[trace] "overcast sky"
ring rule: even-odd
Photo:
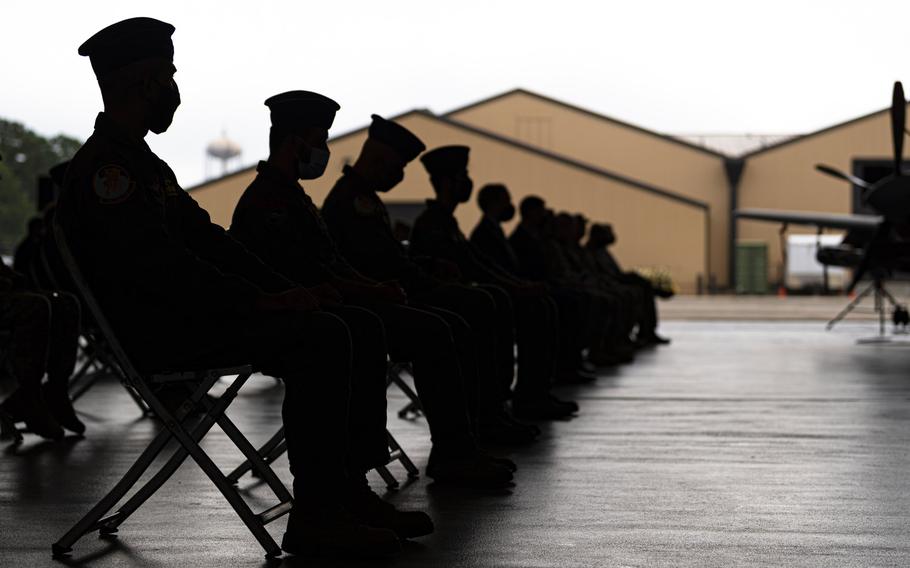
[[[373,112],[389,116],[420,106],[440,113],[516,87],[523,87],[645,127],[667,133],[802,133],[889,106],[891,82],[910,78],[910,3],[905,0],[849,2],[796,0],[536,1],[527,0],[315,1],[102,1],[54,2],[30,0],[2,4],[0,117],[20,121],[46,136],[61,132],[83,139],[89,135],[101,101],[88,60],[77,55],[78,46],[100,28],[130,16],[152,16],[175,24],[175,61],[183,102],[168,133],[148,138],[152,148],[174,168],[185,188],[204,177],[204,147],[223,130],[243,147],[245,164],[255,162],[267,153],[268,112],[261,102],[272,94],[292,89],[316,90],[336,99],[342,107],[332,132],[336,134],[365,125]]]

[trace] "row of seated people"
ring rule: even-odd
[[[143,372],[249,364],[284,381],[283,415],[295,503],[281,547],[290,554],[312,549],[382,555],[400,550],[400,540],[432,533],[434,524],[424,512],[400,511],[373,493],[365,473],[386,462],[386,361],[409,361],[433,442],[425,473],[438,484],[486,490],[513,486],[517,465],[487,452],[491,446],[534,443],[540,432],[532,421],[566,419],[580,410],[574,401],[560,400],[550,392],[555,380],[582,380],[583,353],[595,364],[629,360],[635,327],[641,344],[657,338],[638,312],[628,314],[603,278],[594,284],[558,272],[545,250],[528,264],[521,256],[535,253],[515,246],[519,269],[504,267],[465,238],[454,219],[453,210],[472,196],[466,147],[445,147],[424,153],[424,142],[403,126],[375,115],[359,157],[344,170],[319,211],[299,182],[322,177],[329,159],[328,133],[340,105],[322,94],[293,90],[267,99],[270,114],[269,155],[236,206],[229,232],[212,223],[207,213],[180,187],[172,170],[143,141],[148,132],[165,133],[180,102],[173,61],[172,25],[149,18],[133,18],[102,29],[80,47],[98,78],[105,109],[96,119],[95,130],[67,167],[56,216],[83,274],[129,356]],[[407,249],[395,236],[382,196],[403,181],[405,166],[420,155],[437,197],[416,224]],[[542,248],[553,244],[559,218],[538,228]],[[534,277],[534,263],[544,262],[545,278]],[[320,455],[320,467],[309,467],[311,455]]]

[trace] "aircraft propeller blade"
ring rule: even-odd
[[[847,174],[830,166],[823,164],[816,164],[816,169],[823,173],[842,180],[847,181],[865,190],[871,188],[873,184],[855,176]]]
[[[900,81],[896,81],[893,90],[893,97],[891,111],[892,133],[894,153],[894,176],[902,176],[901,168],[904,133],[906,129],[905,121],[906,107],[907,102],[904,96],[902,85]]]

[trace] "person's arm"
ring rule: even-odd
[[[126,163],[97,160],[97,171],[77,172],[68,180],[61,201],[58,217],[77,255],[94,255],[101,251],[83,249],[85,242],[97,247],[106,247],[105,256],[117,260],[123,273],[141,275],[134,282],[138,297],[144,293],[156,296],[167,294],[179,295],[186,303],[207,311],[249,312],[263,292],[257,286],[241,277],[224,273],[212,264],[200,258],[181,244],[172,241],[167,232],[161,204],[153,199],[148,188],[131,178]],[[75,202],[67,208],[68,200]]]
[[[251,282],[268,293],[278,293],[294,287],[294,283],[271,268],[230,235],[221,227],[211,222],[209,214],[197,204],[187,192],[177,187],[177,197],[182,231],[189,248],[199,257],[226,272],[238,275]]]
[[[400,243],[396,240],[384,218],[381,210],[365,207],[355,208],[350,195],[331,195],[323,209],[323,216],[329,230],[345,259],[360,274],[378,282],[399,281],[410,287],[427,288],[437,285],[438,281],[427,273],[410,258]]]

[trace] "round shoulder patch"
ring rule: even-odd
[[[132,181],[128,173],[123,167],[113,164],[103,166],[96,171],[93,181],[93,185],[94,191],[102,203],[107,204],[119,203],[127,199],[135,187],[135,182]]]

